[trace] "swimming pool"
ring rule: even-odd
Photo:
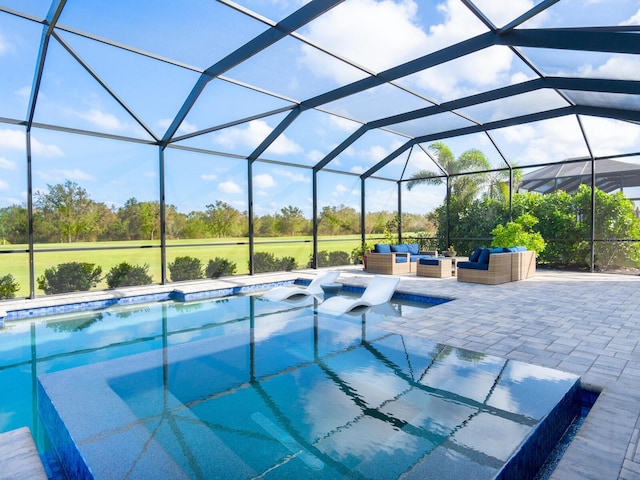
[[[429,475],[444,478],[516,478],[514,472],[540,461],[550,437],[560,435],[579,409],[578,376],[393,334],[377,327],[380,322],[416,307],[399,304],[379,314],[370,310],[341,317],[318,315],[312,301],[300,304],[274,303],[255,297],[240,297],[190,304],[169,303],[103,312],[103,318],[82,314],[65,325],[92,339],[91,330],[107,329],[106,339],[80,348],[74,363],[85,366],[49,374],[58,368],[40,368],[40,409],[57,449],[77,478],[139,478],[153,473],[153,478],[419,478]]]

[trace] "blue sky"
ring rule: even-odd
[[[365,77],[365,73],[312,46],[316,44],[374,73],[487,31],[483,24],[458,0],[348,0],[298,31],[307,43],[288,37],[209,83],[179,129],[179,136],[281,108]],[[95,72],[150,130],[161,138],[199,76],[198,69],[205,69],[266,29],[264,24],[213,0],[191,0],[178,4],[168,1],[126,1],[69,0],[58,24],[171,60],[179,66],[103,44],[63,30],[58,32],[62,40]],[[34,190],[69,179],[83,186],[95,200],[118,207],[131,197],[154,201],[158,195],[158,148],[150,146],[35,128],[32,132]],[[244,211],[247,207],[247,166],[239,157],[247,156],[286,115],[277,114],[180,141],[177,145],[229,154],[210,155],[171,148],[166,151],[166,201],[186,213],[221,199]],[[148,141],[151,137],[55,39],[51,41],[34,121]],[[384,85],[304,113],[262,154],[264,159],[312,167],[363,122],[430,105],[424,98]],[[397,84],[439,103],[535,78],[535,74],[507,48],[496,46],[397,80]],[[25,120],[42,26],[0,11],[0,71],[13,73],[0,77],[0,119]],[[563,118],[497,130],[492,135],[503,154],[518,165],[531,165],[589,155],[576,117]],[[370,131],[331,162],[328,168],[358,175],[407,141],[404,137],[468,124],[453,114],[444,114],[391,127],[391,131]],[[254,163],[254,208],[258,215],[276,212],[292,204],[311,216],[311,172],[279,163]],[[550,51],[523,47],[522,51],[544,74],[640,80],[639,56]],[[640,6],[636,0],[605,1],[562,0],[525,24],[524,28],[617,25],[639,25]],[[0,121],[0,207],[26,202],[25,128]],[[590,145],[596,156],[640,151],[640,126],[611,120],[581,117]],[[563,106],[567,102],[554,92],[539,91],[491,104],[465,109],[460,112],[482,122]],[[326,172],[319,177],[319,206],[345,204],[359,209],[360,181],[357,176]],[[478,0],[474,2],[495,25],[504,25],[538,3],[528,0],[501,2]],[[432,161],[418,148],[403,154],[378,173],[393,180],[422,169],[435,170]],[[290,0],[243,0],[236,3],[276,22],[299,7],[301,2]],[[487,135],[479,134],[444,140],[457,156],[469,148],[481,149],[496,167],[504,164]],[[395,210],[396,183],[373,181],[367,184],[367,211]],[[403,194],[403,210],[426,214],[442,201],[442,188],[422,188]],[[0,0],[1,6],[41,18],[50,9],[48,1]],[[629,97],[592,97],[586,101],[628,104]],[[245,83],[274,94],[269,96],[243,87]]]

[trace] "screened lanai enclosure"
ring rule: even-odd
[[[85,262],[101,267],[100,281],[91,288],[107,288],[104,275],[121,262],[146,267],[147,284],[179,280],[177,260],[199,259],[202,275],[258,273],[265,270],[324,266],[328,261],[351,263],[360,246],[380,241],[418,240],[422,246],[468,253],[475,246],[489,246],[493,227],[531,214],[548,247],[537,256],[540,266],[634,273],[640,259],[640,229],[636,212],[640,147],[640,6],[637,1],[529,0],[188,0],[182,1],[0,0],[0,278],[11,273],[25,298],[44,294],[39,281],[45,271],[67,262]]]

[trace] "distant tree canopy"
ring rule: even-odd
[[[158,201],[139,201],[132,197],[120,208],[108,207],[103,203],[93,201],[82,187],[72,181],[64,181],[36,194],[34,201],[34,239],[40,243],[129,240],[157,240],[160,232],[160,210]],[[539,257],[541,262],[556,265],[589,266],[591,251],[591,187],[582,184],[576,193],[571,194],[561,191],[545,195],[527,192],[513,194],[513,219],[528,214],[538,220],[532,230],[541,234],[547,245]],[[409,239],[414,232],[423,237],[437,237],[438,249],[447,249],[451,243],[460,254],[470,253],[477,246],[489,246],[495,226],[509,222],[509,203],[503,194],[480,194],[481,190],[461,182],[459,188],[467,193],[451,196],[448,210],[445,202],[433,211],[421,215],[402,213],[402,234]],[[640,262],[640,220],[636,217],[633,203],[620,192],[611,194],[595,189],[596,222],[596,265],[603,267]],[[203,211],[193,211],[187,214],[181,213],[171,204],[165,207],[166,233],[168,239],[186,239],[243,237],[248,235],[248,216],[225,202],[218,200]],[[288,206],[275,213],[254,217],[254,233],[255,237],[310,236],[313,232],[312,221],[304,217],[302,210],[294,206]],[[354,209],[345,205],[324,206],[318,214],[318,235],[351,235],[360,233],[360,214]],[[0,209],[0,242],[28,243],[27,211],[24,206],[15,205]],[[394,212],[369,212],[365,217],[365,235],[383,235],[388,242],[397,237],[398,215]],[[448,224],[450,242],[446,241]]]
[[[37,243],[58,243],[137,240],[158,240],[160,233],[160,205],[158,201],[140,201],[133,197],[128,199],[123,206],[110,208],[103,203],[92,200],[86,190],[75,182],[68,180],[62,183],[47,186],[47,190],[37,193],[34,198],[34,238]],[[187,214],[179,212],[174,205],[165,205],[165,226],[167,239],[190,239],[247,237],[249,224],[247,212],[238,210],[224,201],[218,200],[203,211],[192,211]],[[276,213],[254,217],[254,234],[258,237],[294,236],[310,236],[313,232],[312,219],[306,219],[300,207],[286,206]],[[360,215],[355,209],[343,205],[323,207],[318,216],[318,231],[320,235],[350,235],[360,233]],[[0,243],[23,244],[28,242],[28,214],[25,206],[14,205],[0,209]],[[386,223],[395,215],[391,212],[375,212],[366,215],[367,234],[383,234]],[[403,218],[413,231],[428,229],[436,231],[430,215],[403,214]]]

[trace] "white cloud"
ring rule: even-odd
[[[497,2],[494,0],[475,0],[474,3],[497,27],[502,27],[506,25],[534,7],[535,2],[531,0],[511,0],[508,2]],[[528,29],[540,25],[546,17],[547,12],[541,12],[526,23]]]
[[[85,112],[77,112],[76,114],[80,117],[99,127],[108,131],[122,131],[127,129],[128,127],[125,123],[121,122],[115,115],[93,108]]]
[[[265,122],[261,120],[254,120],[242,127],[230,128],[218,134],[214,137],[216,142],[226,147],[233,148],[237,146],[247,146],[254,148],[268,136],[273,129]],[[293,154],[302,152],[302,148],[282,133],[272,144],[268,149],[269,153],[280,154]]]
[[[37,155],[40,155],[47,158],[61,157],[65,155],[62,150],[58,146],[51,144],[44,144],[39,141],[33,136],[31,139],[31,144],[32,152]]]
[[[232,194],[239,194],[243,193],[243,191],[241,187],[237,184],[232,181],[225,181],[227,182],[223,182],[218,185],[219,190],[223,192],[223,193]]]
[[[640,8],[634,15],[627,20],[620,23],[620,25],[624,26],[629,25],[639,25],[640,23]]]
[[[351,173],[360,174],[364,173],[365,169],[361,166],[354,166],[349,169],[349,170]]]
[[[277,169],[273,172],[280,176],[287,178],[292,182],[299,183],[310,183],[311,180],[309,176],[301,173],[296,173],[292,171]]]
[[[53,170],[47,170],[37,171],[35,175],[48,182],[61,182],[66,180],[79,181],[95,181],[96,177],[80,169],[74,169],[70,170],[66,169],[57,169]]]
[[[17,130],[3,129],[5,130],[0,130],[0,147],[16,150],[20,150],[24,151],[26,147],[25,140],[25,136],[24,132]]]
[[[341,195],[343,195],[350,192],[350,189],[345,186],[341,184],[337,184],[335,188],[335,192]]]
[[[8,182],[4,181],[5,180],[0,180],[0,190],[9,190],[9,186]]]
[[[635,79],[640,68],[640,59],[635,55],[612,55],[605,63],[595,68],[591,65],[583,65],[579,70],[580,75],[587,77],[596,77],[616,79]]]
[[[412,0],[354,0],[340,5],[311,24],[307,34],[311,39],[357,63],[376,71],[381,71],[390,67],[446,47],[487,31],[486,27],[459,0],[447,0],[437,5],[444,21],[427,29],[416,22],[420,19],[419,2]],[[450,98],[475,90],[469,86],[485,87],[508,82],[514,56],[507,47],[494,47],[419,73],[410,78],[419,86]],[[338,65],[336,61],[328,61],[310,47],[302,46],[303,63],[317,75],[334,79],[338,83],[344,83],[358,78],[353,69]],[[535,5],[532,0],[515,0],[511,2],[488,2],[487,8],[492,18],[499,22],[505,19],[512,20]],[[345,125],[352,129],[352,125]]]
[[[332,115],[328,118],[330,119],[330,124],[338,129],[342,131],[349,132],[353,132],[361,125],[358,123],[339,116]]]
[[[11,44],[5,37],[1,32],[0,34],[0,56],[8,53],[13,50],[13,48]]]
[[[582,117],[584,127],[589,141],[593,147],[595,155],[612,155],[632,152],[640,150],[640,127],[633,124],[609,119],[593,117]]]
[[[576,120],[572,115],[558,118],[532,124],[520,125],[504,129],[497,133],[505,143],[498,142],[498,144],[507,148],[513,147],[514,152],[509,159],[521,165],[546,163],[559,161],[565,159],[589,155],[585,143]]]
[[[317,163],[322,160],[325,156],[326,155],[317,150],[312,150],[307,153],[306,156],[307,159],[314,164]]]
[[[25,152],[26,146],[25,133],[18,130],[5,129],[0,131],[0,147]],[[49,144],[50,145],[44,144],[32,135],[31,139],[32,153],[43,157],[50,158],[64,156],[64,155],[61,149],[55,145]]]
[[[200,176],[202,180],[208,181],[212,181],[217,179],[218,177],[217,175],[213,174],[201,174]]]
[[[187,134],[192,133],[198,131],[197,125],[187,122],[185,119],[178,128],[177,133],[180,134]],[[172,123],[173,119],[163,119],[159,121],[158,120],[158,124],[162,129],[167,130]]]
[[[11,170],[15,170],[16,166],[15,162],[13,162],[3,157],[0,157],[0,169]]]
[[[271,188],[276,186],[276,183],[271,175],[267,174],[260,174],[255,176],[253,182],[255,187],[261,189]]]
[[[376,71],[382,71],[394,65],[410,59],[417,52],[424,52],[428,42],[427,34],[414,22],[418,9],[417,3],[412,0],[393,1],[389,0],[352,0],[337,7],[310,24],[306,35],[332,51],[340,52],[343,57]],[[303,55],[302,62],[320,76],[333,78],[339,83],[354,81],[361,74],[353,69],[334,61],[327,61],[325,56],[320,54],[314,49],[305,45],[302,49]]]

